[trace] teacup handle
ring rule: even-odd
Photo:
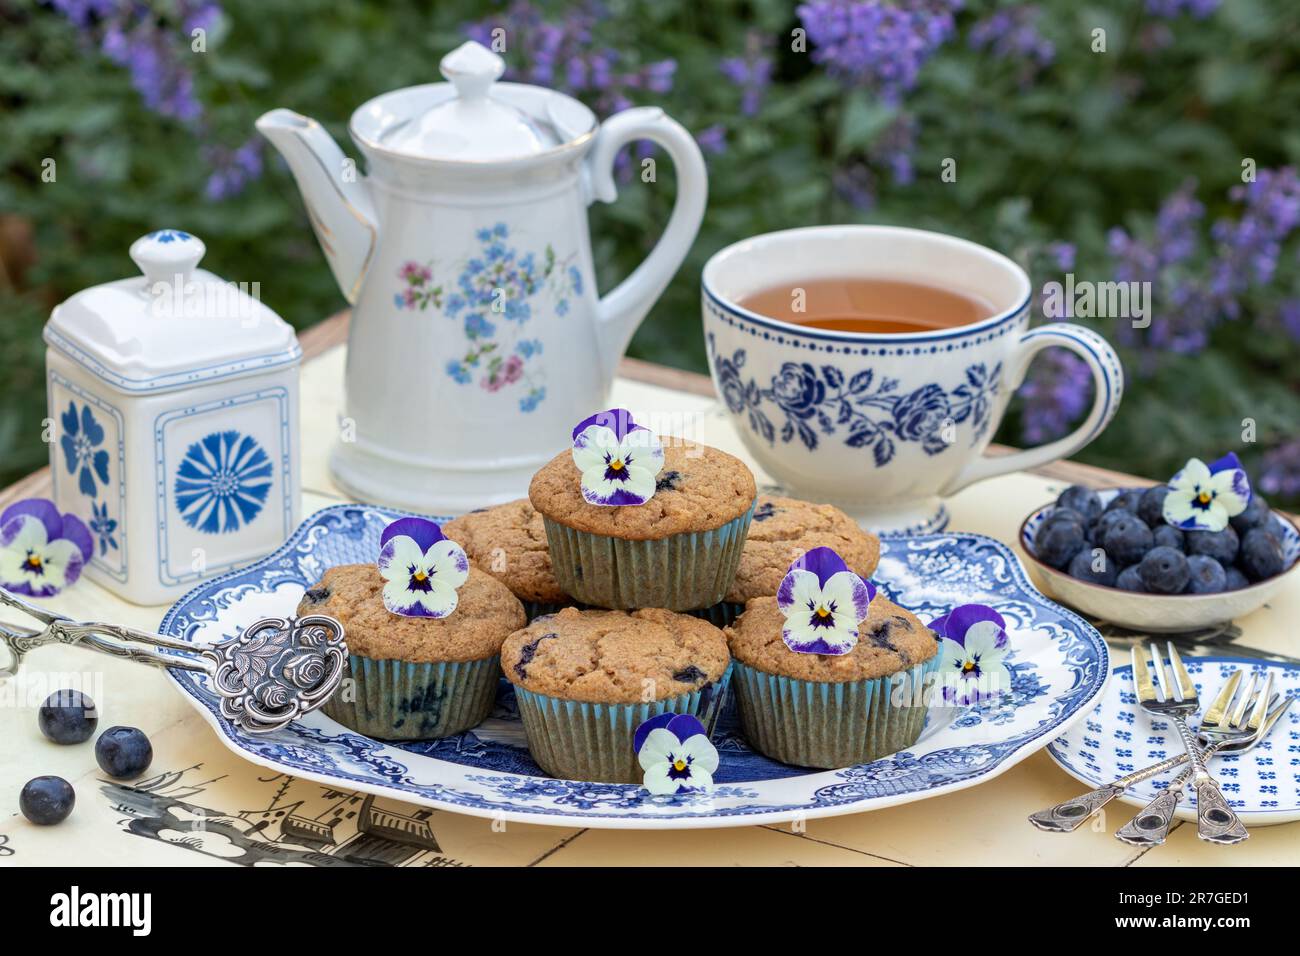
[[[1033,359],[1043,349],[1056,346],[1067,348],[1086,362],[1092,374],[1095,390],[1094,402],[1085,420],[1069,435],[1044,445],[997,457],[984,456],[968,464],[941,492],[946,497],[973,483],[1002,474],[1032,469],[1069,456],[1089,443],[1106,427],[1118,409],[1123,390],[1124,378],[1122,367],[1114,350],[1101,336],[1082,326],[1065,323],[1053,323],[1030,330],[1021,336],[1010,359],[1004,365],[1001,386],[1008,394],[1020,386]]]
[[[603,122],[586,165],[588,201],[612,202],[618,197],[613,165],[620,149],[628,143],[646,138],[664,147],[676,169],[676,197],[672,213],[656,246],[631,274],[599,300],[597,333],[602,371],[610,378],[640,322],[666,287],[687,254],[701,224],[707,198],[707,175],[703,157],[693,137],[686,129],[657,107],[628,108]]]

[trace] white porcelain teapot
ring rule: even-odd
[[[441,71],[447,81],[392,91],[362,105],[351,115],[350,134],[367,160],[365,177],[316,122],[284,108],[266,113],[255,124],[285,157],[304,198],[312,225],[353,313],[346,376],[346,408],[331,466],[336,481],[357,498],[432,513],[454,513],[522,496],[533,473],[569,441],[571,426],[602,406],[629,339],[682,261],[701,223],[708,188],[702,155],[688,131],[657,108],[632,108],[599,123],[588,108],[565,94],[535,86],[498,82],[505,62],[481,44],[469,42],[442,58]],[[676,166],[677,198],[665,231],[652,252],[627,279],[602,297],[596,292],[585,207],[615,200],[614,159],[622,146],[643,138],[662,145]]]

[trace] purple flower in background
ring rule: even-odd
[[[1146,5],[1147,12],[1157,17],[1172,18],[1186,14],[1198,19],[1204,19],[1216,11],[1220,4],[1220,0],[1147,0]]]
[[[1050,243],[1045,247],[1045,251],[1059,270],[1068,271],[1074,268],[1077,252],[1075,245],[1068,242],[1058,241]]]
[[[1023,402],[1021,416],[1021,437],[1026,445],[1036,445],[1064,436],[1076,420],[1084,413],[1090,398],[1092,377],[1086,362],[1064,349],[1048,349],[1035,361],[1018,393]]]
[[[846,84],[866,86],[876,91],[887,102],[895,102],[915,85],[921,67],[954,33],[954,11],[962,7],[960,0],[812,0],[799,6],[797,12],[813,46],[812,59]]]
[[[567,9],[558,21],[548,20],[540,8],[527,0],[516,0],[503,12],[466,25],[465,31],[470,38],[491,47],[495,29],[504,29],[509,39],[507,78],[561,89],[584,100],[602,115],[609,115],[633,105],[628,92],[644,90],[659,96],[673,89],[677,65],[674,59],[663,59],[632,68],[625,66],[619,52],[611,48],[594,46],[594,28],[609,15],[601,4],[586,1]]]
[[[1037,27],[1040,11],[1033,4],[1001,8],[975,23],[970,30],[968,42],[972,49],[986,51],[997,58],[1017,61],[1020,65],[1021,84],[1028,85],[1039,71],[1053,62],[1055,55],[1055,44],[1041,35]]]
[[[876,176],[864,163],[856,162],[837,168],[832,175],[832,190],[836,196],[858,209],[864,211],[872,209],[875,205],[877,183]]]
[[[1258,484],[1261,490],[1269,494],[1292,498],[1300,497],[1300,439],[1292,439],[1270,450],[1264,457],[1258,480]]]
[[[205,186],[205,195],[210,199],[218,201],[232,197],[242,192],[250,182],[260,176],[262,169],[262,153],[264,141],[260,136],[252,138],[233,151],[222,147],[205,147],[204,153],[213,169]]]
[[[1277,318],[1279,323],[1288,336],[1300,343],[1300,299],[1290,299],[1283,302],[1278,308]]]
[[[1213,226],[1212,235],[1218,246],[1210,280],[1213,293],[1222,300],[1225,312],[1234,319],[1240,312],[1237,298],[1253,285],[1267,285],[1273,278],[1281,251],[1281,244],[1300,223],[1300,181],[1292,167],[1274,170],[1260,169],[1254,182],[1233,187],[1229,194],[1234,201],[1243,203],[1244,209],[1238,221],[1220,219]]]
[[[741,111],[745,116],[753,116],[759,112],[766,89],[770,85],[774,62],[771,56],[766,52],[769,45],[765,36],[757,31],[751,30],[746,33],[744,56],[724,58],[720,64],[721,73],[742,92]]]
[[[103,20],[116,12],[120,4],[119,0],[51,0],[51,6],[78,27],[87,28],[96,20]]]
[[[713,154],[720,154],[725,152],[727,148],[726,129],[722,124],[714,124],[694,134],[697,144],[704,153]]]

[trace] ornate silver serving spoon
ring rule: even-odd
[[[49,611],[0,587],[0,604],[20,610],[42,623],[40,630],[0,622],[0,638],[12,659],[0,669],[0,681],[15,676],[27,651],[53,643],[83,646],[99,652],[158,667],[182,669],[206,674],[220,699],[220,715],[250,734],[270,733],[322,705],[340,685],[348,656],[342,625],[332,617],[317,614],[298,618],[265,618],[254,623],[235,638],[215,644],[193,644],[130,627],[94,622],[83,622]]]

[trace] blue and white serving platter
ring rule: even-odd
[[[299,777],[454,812],[523,822],[580,827],[677,828],[751,825],[867,811],[957,791],[994,778],[1068,730],[1097,704],[1109,675],[1107,649],[1095,628],[1034,590],[1013,552],[997,541],[971,533],[884,539],[880,566],[873,579],[891,599],[928,621],[962,602],[994,605],[1008,621],[1013,649],[1008,661],[1014,675],[1012,692],[972,708],[931,708],[924,733],[912,748],[868,764],[831,771],[813,771],[777,763],[749,750],[740,734],[733,708],[729,706],[714,737],[722,759],[712,793],[654,797],[639,786],[568,781],[546,777],[530,759],[510,686],[503,679],[494,715],[473,731],[435,742],[388,744],[357,734],[316,712],[269,736],[249,736],[218,716],[216,699],[202,674],[172,670],[168,674],[233,751],[251,762]],[[279,550],[254,566],[216,578],[187,594],[163,617],[161,633],[191,641],[215,642],[232,636],[260,617],[292,615],[303,592],[334,564],[374,561],[382,529],[400,513],[368,506],[344,505],[324,509],[307,520]]]
[[[1117,667],[1096,709],[1049,745],[1048,754],[1068,773],[1093,790],[1135,770],[1154,764],[1183,751],[1177,731],[1169,722],[1153,718],[1138,710],[1130,665]],[[1211,766],[1226,798],[1248,827],[1300,821],[1300,708],[1293,706],[1277,723],[1269,736],[1248,753],[1217,758]],[[1235,668],[1260,674],[1273,673],[1275,693],[1300,697],[1300,666],[1269,661],[1183,656],[1202,700],[1212,699]],[[1146,806],[1176,775],[1177,771],[1140,783],[1126,792],[1120,799],[1137,807]],[[1196,820],[1195,796],[1188,788],[1176,814],[1181,820]]]

